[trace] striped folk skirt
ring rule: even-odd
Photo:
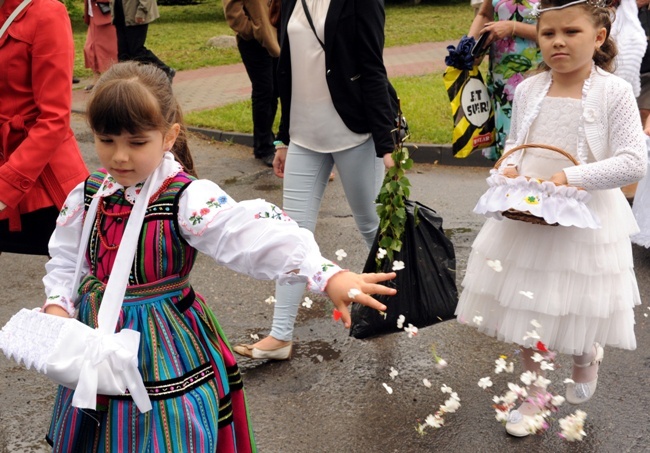
[[[128,287],[117,329],[128,328],[141,332],[139,367],[153,407],[148,413],[140,413],[128,394],[115,397],[98,396],[97,411],[79,409],[72,406],[73,390],[62,387],[58,389],[47,439],[55,452],[139,452],[195,453],[216,452],[255,452],[256,448],[249,420],[241,376],[229,344],[215,317],[202,298],[193,292],[187,277],[172,276],[154,283]],[[94,327],[105,284],[90,275],[82,282],[79,320]]]

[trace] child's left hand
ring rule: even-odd
[[[342,271],[331,277],[328,282],[325,291],[335,305],[337,310],[341,312],[341,318],[346,328],[350,328],[351,322],[350,314],[347,307],[354,301],[378,310],[385,311],[387,307],[374,298],[369,294],[393,295],[397,293],[396,289],[387,287],[377,283],[395,278],[396,273],[380,273],[358,274],[347,271]],[[355,294],[355,290],[360,292]]]
[[[568,184],[568,181],[566,175],[564,171],[560,171],[552,176],[550,180],[552,182],[558,185],[564,185]]]

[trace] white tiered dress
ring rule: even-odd
[[[475,316],[482,317],[478,330],[500,340],[529,347],[541,340],[549,349],[563,353],[579,355],[590,350],[594,342],[625,349],[636,349],[633,307],[641,302],[634,272],[630,236],[638,231],[634,217],[621,189],[592,191],[588,206],[600,220],[602,227],[598,229],[539,225],[508,219],[488,219],[474,241],[456,314],[460,323],[475,324]],[[582,113],[581,99],[545,97],[540,111],[531,128],[526,142],[556,145],[575,156],[580,117]],[[564,156],[544,149],[526,149],[519,164],[519,174],[546,179],[571,164]],[[534,329],[541,339],[526,338]],[[533,319],[542,327],[534,328]],[[595,161],[590,152],[589,162]]]
[[[650,175],[647,174],[638,184],[634,199],[633,212],[640,229],[640,232],[632,237],[632,242],[646,248],[650,248]],[[645,140],[648,148],[649,160],[650,158],[650,136]]]

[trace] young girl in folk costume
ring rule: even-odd
[[[139,330],[141,338],[137,364],[153,409],[142,414],[129,396],[98,397],[96,410],[82,410],[72,406],[73,390],[59,387],[48,437],[55,452],[247,452],[256,450],[237,364],[214,314],[189,284],[189,274],[199,250],[221,264],[254,277],[274,279],[288,283],[307,281],[313,291],[326,292],[350,325],[346,307],[357,292],[355,301],[381,309],[386,308],[367,293],[394,294],[391,290],[375,283],[394,277],[394,274],[356,274],[344,271],[321,256],[312,234],[284,215],[270,216],[260,214],[283,211],[264,200],[236,202],[212,181],[196,180],[181,121],[181,114],[164,71],[152,66],[131,62],[116,64],[99,79],[88,106],[88,120],[96,138],[96,149],[103,167],[70,192],[49,245],[51,256],[44,281],[48,298],[44,308],[46,313],[73,317],[95,328],[107,282],[120,247],[130,247],[123,242],[126,224],[145,180],[154,184],[137,244],[117,328]],[[93,224],[88,244],[80,244],[81,227],[90,202],[97,197],[101,198]],[[83,280],[78,288],[73,286],[77,248],[87,246]],[[73,302],[78,291],[80,299]]]
[[[633,267],[630,235],[638,230],[628,203],[619,188],[642,178],[646,170],[646,149],[636,103],[629,84],[609,73],[617,50],[609,35],[611,25],[610,14],[602,0],[541,0],[538,18],[538,41],[547,70],[524,81],[516,90],[511,131],[505,150],[526,143],[544,143],[561,148],[575,156],[581,165],[573,166],[562,156],[545,150],[528,148],[508,156],[499,171],[508,176],[524,175],[584,188],[590,192],[589,208],[598,216],[602,225],[600,229],[539,225],[508,219],[487,221],[474,242],[457,311],[459,322],[471,322],[475,316],[483,316],[478,330],[501,340],[521,345],[523,362],[527,371],[540,372],[539,364],[531,360],[537,340],[526,334],[536,328],[541,342],[550,349],[573,356],[572,383],[567,385],[566,400],[572,404],[584,403],[592,397],[596,388],[599,368],[605,345],[631,350],[636,348],[633,307],[641,303]],[[528,423],[539,410],[529,399],[510,415],[506,428],[511,435],[526,436]],[[534,396],[540,389],[532,385],[528,394]]]

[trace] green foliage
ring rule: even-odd
[[[391,155],[395,165],[388,170],[377,198],[377,212],[380,220],[378,233],[379,247],[383,248],[389,261],[393,260],[394,253],[400,251],[402,246],[402,239],[407,221],[405,201],[410,196],[410,182],[406,175],[406,171],[412,167],[413,162],[409,155],[408,149],[400,141],[395,147]],[[379,270],[381,260],[377,257],[376,262]]]

